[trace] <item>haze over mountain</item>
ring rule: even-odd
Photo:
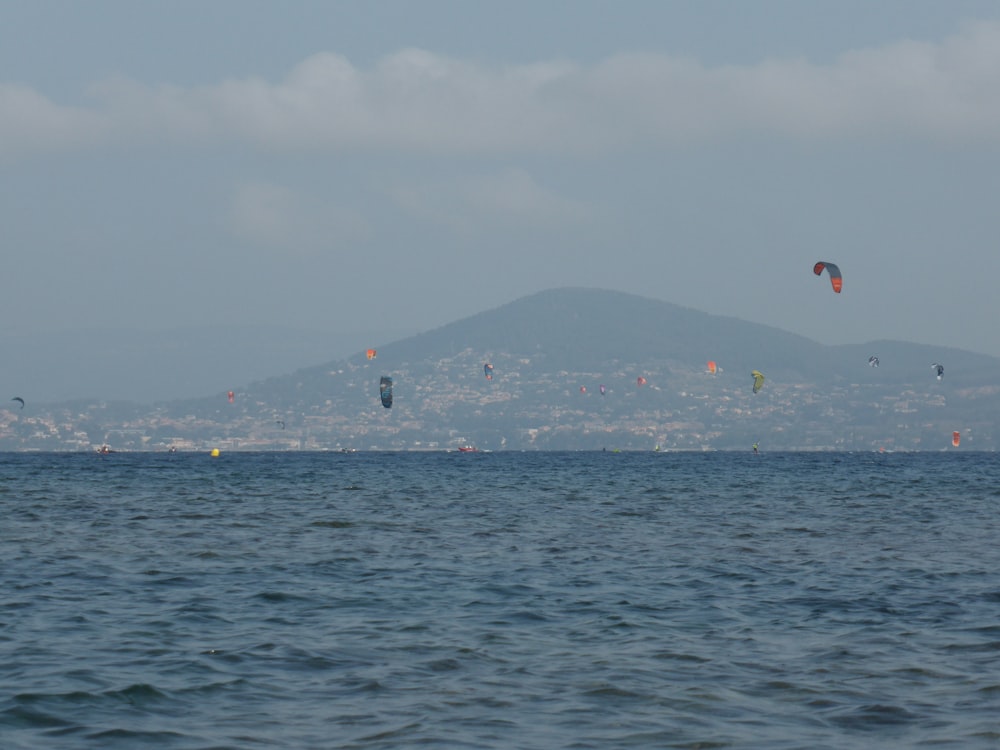
[[[833,347],[782,330],[623,293],[598,289],[564,288],[538,293],[420,334],[378,346],[376,359],[369,361],[360,345],[352,355],[278,376],[237,385],[230,403],[224,387],[212,396],[161,402],[153,406],[79,402],[8,412],[0,448],[76,449],[110,441],[122,449],[197,449],[211,445],[242,449],[419,449],[455,447],[466,442],[493,449],[651,449],[733,449],[763,439],[771,449],[943,449],[958,430],[966,448],[996,449],[1000,419],[1000,359],[957,349],[885,340]],[[383,374],[394,378],[394,405],[385,410],[378,401],[378,381]],[[761,393],[752,394],[750,372],[756,368],[767,376]],[[938,381],[930,364],[943,363],[945,376]],[[494,366],[492,381],[483,376],[486,361]],[[707,360],[718,363],[718,374],[707,373]],[[869,367],[870,355],[879,356],[881,367]]]
[[[180,328],[150,332],[131,329],[82,329],[62,332],[25,334],[14,331],[0,332],[0,383],[37,403],[83,399],[124,400],[146,403],[202,396],[264,378],[292,372],[299,368],[347,356],[374,341],[392,340],[411,334],[412,330],[342,330],[333,332],[284,326],[229,326],[207,325],[196,328]]]

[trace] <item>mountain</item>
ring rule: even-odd
[[[783,331],[730,318],[716,316],[664,302],[611,291],[587,289],[560,289],[539,293],[384,348],[386,354],[402,361],[416,361],[430,353],[436,357],[455,355],[472,343],[485,354],[511,352],[537,357],[558,369],[601,371],[611,363],[655,361],[681,363],[702,368],[707,360],[729,352],[732,358],[756,362],[752,367],[765,367],[773,357],[799,372],[815,372],[823,347],[813,341]],[[782,354],[804,354],[796,360],[786,360]]]
[[[1000,408],[1000,359],[958,350],[888,340],[847,346],[829,346],[774,328],[613,291],[570,288],[542,292],[420,334],[378,346],[377,359],[369,361],[364,353],[240,386],[230,404],[223,391],[212,397],[165,402],[150,408],[121,405],[68,404],[51,411],[53,424],[76,425],[90,443],[111,442],[122,448],[147,449],[220,447],[246,449],[441,449],[475,442],[480,448],[505,449],[745,449],[758,440],[765,449],[946,449],[955,429],[962,433],[962,448],[996,449]],[[381,408],[377,383],[383,374],[395,379],[393,409]],[[750,370],[761,370],[767,379],[761,393],[752,394]],[[67,445],[68,426],[41,443]],[[945,365],[945,377],[938,382],[930,366],[936,360]],[[721,368],[713,377],[705,368],[710,358]],[[872,353],[881,357],[879,369],[867,366]],[[494,365],[492,381],[483,376],[486,361]],[[0,447],[11,444],[0,431]]]
[[[615,362],[664,363],[701,370],[710,358],[747,371],[758,369],[789,381],[812,381],[831,384],[870,377],[870,382],[917,382],[930,372],[930,363],[941,360],[949,363],[949,380],[972,383],[981,381],[981,374],[1000,366],[999,359],[955,349],[886,341],[831,347],[780,329],[708,313],[626,293],[594,289],[564,288],[539,293],[379,349],[381,355],[408,362],[453,356],[472,345],[483,354],[517,352],[552,364],[553,368],[599,372]],[[875,373],[855,366],[877,353],[890,366]]]

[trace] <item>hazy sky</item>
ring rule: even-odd
[[[831,344],[893,338],[1000,353],[1000,2],[960,0],[690,2],[566,0],[332,2],[36,0],[0,2],[0,330],[25,333],[108,327],[147,330],[206,325],[265,324],[343,333],[355,330],[426,330],[548,287],[587,286],[619,290],[784,328]],[[846,281],[839,297],[810,270],[817,259],[839,263]]]

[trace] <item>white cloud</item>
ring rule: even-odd
[[[601,151],[728,136],[753,131],[805,139],[886,136],[937,139],[996,139],[1000,133],[1000,23],[973,23],[939,43],[898,42],[844,53],[832,65],[816,65],[803,60],[768,60],[752,65],[709,68],[694,60],[658,54],[622,54],[589,66],[562,62],[492,67],[415,50],[404,50],[363,71],[338,54],[324,53],[307,58],[279,83],[251,77],[200,87],[150,86],[118,79],[93,86],[91,107],[63,107],[26,88],[0,84],[0,152],[16,153],[25,149],[82,147],[101,137],[106,144],[190,142],[198,144],[238,141],[272,149],[326,150],[371,148],[450,153],[488,153],[562,149]]]
[[[94,143],[107,131],[108,125],[102,112],[59,106],[40,94],[24,86],[0,83],[0,156],[10,153],[77,148]]]

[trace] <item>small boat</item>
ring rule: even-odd
[[[458,451],[463,453],[472,452],[478,452],[478,448],[474,446],[468,445],[458,447]]]

